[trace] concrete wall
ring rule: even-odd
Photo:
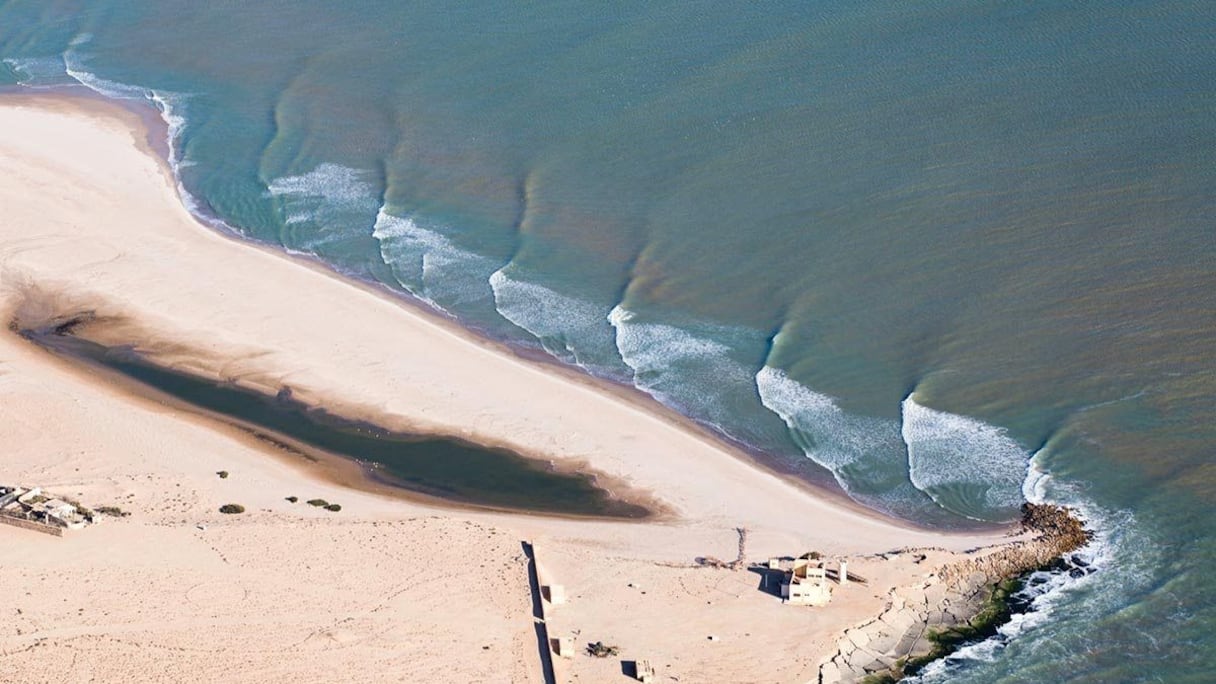
[[[4,515],[0,515],[0,523],[53,535],[61,538],[64,532],[62,527],[48,525],[37,522],[12,517]]]

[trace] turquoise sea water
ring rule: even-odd
[[[1034,590],[1034,611],[924,677],[926,681],[1204,681],[1216,640],[1216,585],[1207,568],[1216,557],[1216,343],[1216,15],[1205,2],[1020,2],[508,3],[112,2],[0,2],[0,84],[83,85],[113,96],[154,99],[172,126],[174,163],[195,211],[249,237],[305,253],[429,303],[483,333],[630,384],[740,442],[891,514],[940,527],[1010,519],[1024,497],[1079,505],[1100,533],[1085,555],[1097,571],[1082,578],[1046,575]]]

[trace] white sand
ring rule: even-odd
[[[854,561],[871,585],[845,587],[827,609],[795,609],[758,590],[759,575],[685,567],[702,554],[734,559],[737,527],[748,528],[750,559],[808,550],[859,556],[904,547],[936,546],[959,550],[996,542],[997,535],[946,535],[906,528],[778,478],[685,426],[620,395],[466,335],[446,322],[341,280],[306,262],[232,240],[201,226],[182,206],[162,163],[149,153],[140,117],[118,107],[76,97],[0,97],[0,312],[7,318],[31,291],[61,311],[91,309],[129,322],[106,331],[108,341],[137,343],[160,361],[274,390],[288,383],[299,397],[398,427],[458,435],[600,473],[619,494],[660,500],[670,513],[662,522],[620,523],[558,519],[446,508],[342,488],[213,420],[165,407],[52,357],[12,334],[0,335],[0,483],[31,483],[94,505],[118,504],[133,514],[59,539],[0,525],[6,560],[0,567],[0,656],[14,681],[174,681],[542,681],[521,539],[535,539],[543,573],[566,586],[571,603],[553,608],[552,631],[620,645],[623,658],[644,657],[681,681],[806,681],[843,629],[879,611],[887,589],[913,580],[923,568],[898,562]],[[620,681],[620,659],[558,659],[559,681]],[[287,495],[341,502],[337,515],[284,501]],[[228,501],[247,506],[244,516],[222,516],[215,509]]]

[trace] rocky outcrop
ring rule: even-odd
[[[1033,538],[974,552],[964,559],[941,566],[927,576],[923,583],[893,590],[883,611],[875,618],[846,630],[838,642],[836,655],[820,666],[819,683],[856,682],[868,678],[896,680],[908,664],[944,656],[959,641],[984,634],[1009,618],[1005,602],[1009,581],[1045,567],[1088,542],[1090,534],[1068,509],[1050,505],[1024,504],[1022,524],[1026,531],[1037,533]]]

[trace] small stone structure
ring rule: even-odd
[[[656,674],[655,670],[648,660],[639,660],[635,662],[635,678],[640,682],[646,683],[654,682],[656,678]]]
[[[545,586],[545,589],[550,605],[560,605],[566,603],[567,598],[565,590],[563,585],[552,584]]]
[[[560,637],[553,640],[554,651],[559,656],[565,658],[572,658],[575,652],[574,638],[570,637]]]

